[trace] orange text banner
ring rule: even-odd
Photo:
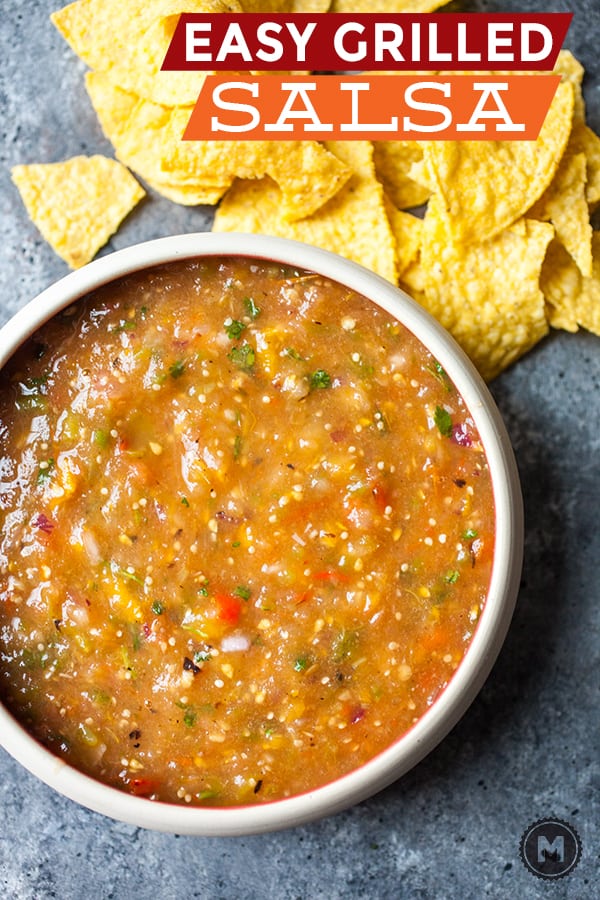
[[[536,140],[560,79],[554,75],[495,75],[409,76],[381,74],[343,76],[333,75],[306,76],[272,75],[253,76],[231,74],[207,76],[183,138],[187,140],[235,139],[242,140],[399,140]]]

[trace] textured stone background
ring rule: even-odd
[[[334,818],[276,835],[239,839],[198,839],[151,833],[105,819],[53,793],[0,750],[0,897],[39,900],[54,897],[64,900],[178,900],[182,898],[302,900],[348,898],[575,898],[598,898],[600,838],[599,792],[599,682],[600,536],[598,527],[600,500],[600,339],[582,334],[554,334],[491,386],[510,431],[522,476],[527,518],[525,564],[516,614],[504,648],[484,689],[452,734],[414,770],[381,794]],[[0,0],[0,322],[67,270],[30,225],[8,174],[12,163],[55,161],[81,152],[109,152],[83,90],[83,69],[47,20],[54,0]],[[466,11],[576,11],[566,42],[588,69],[585,91],[591,125],[600,131],[600,0],[489,0],[460,5]],[[580,831],[584,846],[582,861],[574,874],[553,885],[537,880],[523,868],[518,855],[519,837],[528,824],[549,814],[567,819]],[[135,211],[104,253],[149,238],[210,228],[211,211],[183,209],[153,196]]]

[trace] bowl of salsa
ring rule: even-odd
[[[517,593],[522,555],[522,509],[516,464],[499,412],[476,370],[445,331],[411,299],[386,281],[348,260],[303,244],[263,236],[200,234],[164,238],[111,254],[60,280],[21,310],[2,330],[0,358],[0,744],[23,765],[62,794],[106,815],[145,827],[188,834],[227,835],[255,833],[298,825],[361,801],[403,774],[438,744],[471,703],[489,673],[507,631]]]

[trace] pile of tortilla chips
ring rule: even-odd
[[[199,72],[160,72],[160,66],[181,12],[431,12],[444,4],[439,0],[78,0],[52,15],[52,21],[75,52],[90,68],[85,80],[89,97],[119,163],[99,157],[57,164],[49,182],[43,166],[18,166],[13,175],[34,221],[56,250],[74,267],[90,259],[144,192],[121,183],[129,168],[156,192],[181,205],[218,204],[213,230],[255,232],[293,238],[337,252],[360,263],[407,290],[450,331],[489,380],[545,336],[550,326],[575,331],[581,326],[600,334],[600,233],[593,233],[589,216],[600,202],[600,139],[586,126],[581,65],[565,50],[556,65],[563,78],[537,141],[388,141],[382,142],[180,141],[205,76]],[[80,206],[69,211],[69,191],[79,194],[83,178],[89,178],[92,217]],[[123,169],[116,182],[104,172],[108,162]],[[62,204],[55,199],[60,180],[64,186]]]

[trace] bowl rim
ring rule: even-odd
[[[486,603],[465,655],[447,686],[415,725],[386,749],[355,770],[324,786],[291,797],[254,806],[209,808],[166,803],[133,796],[83,774],[41,746],[0,703],[0,746],[37,777],[64,795],[90,809],[129,824],[166,832],[194,835],[227,836],[255,834],[296,826],[337,812],[372,795],[406,773],[436,747],[466,711],[485,681],[499,653],[511,620],[519,586],[523,552],[523,507],[516,461],[503,420],[490,392],[476,369],[448,332],[406,293],[363,266],[331,252],[296,241],[262,235],[202,232],[166,237],[137,244],[102,257],[60,279],[27,303],[0,330],[0,369],[24,341],[55,314],[101,286],[134,272],[171,262],[199,257],[238,256],[286,264],[318,273],[353,289],[396,317],[420,340],[441,364],[466,403],[479,432],[490,468],[495,506],[495,546],[493,567]]]

